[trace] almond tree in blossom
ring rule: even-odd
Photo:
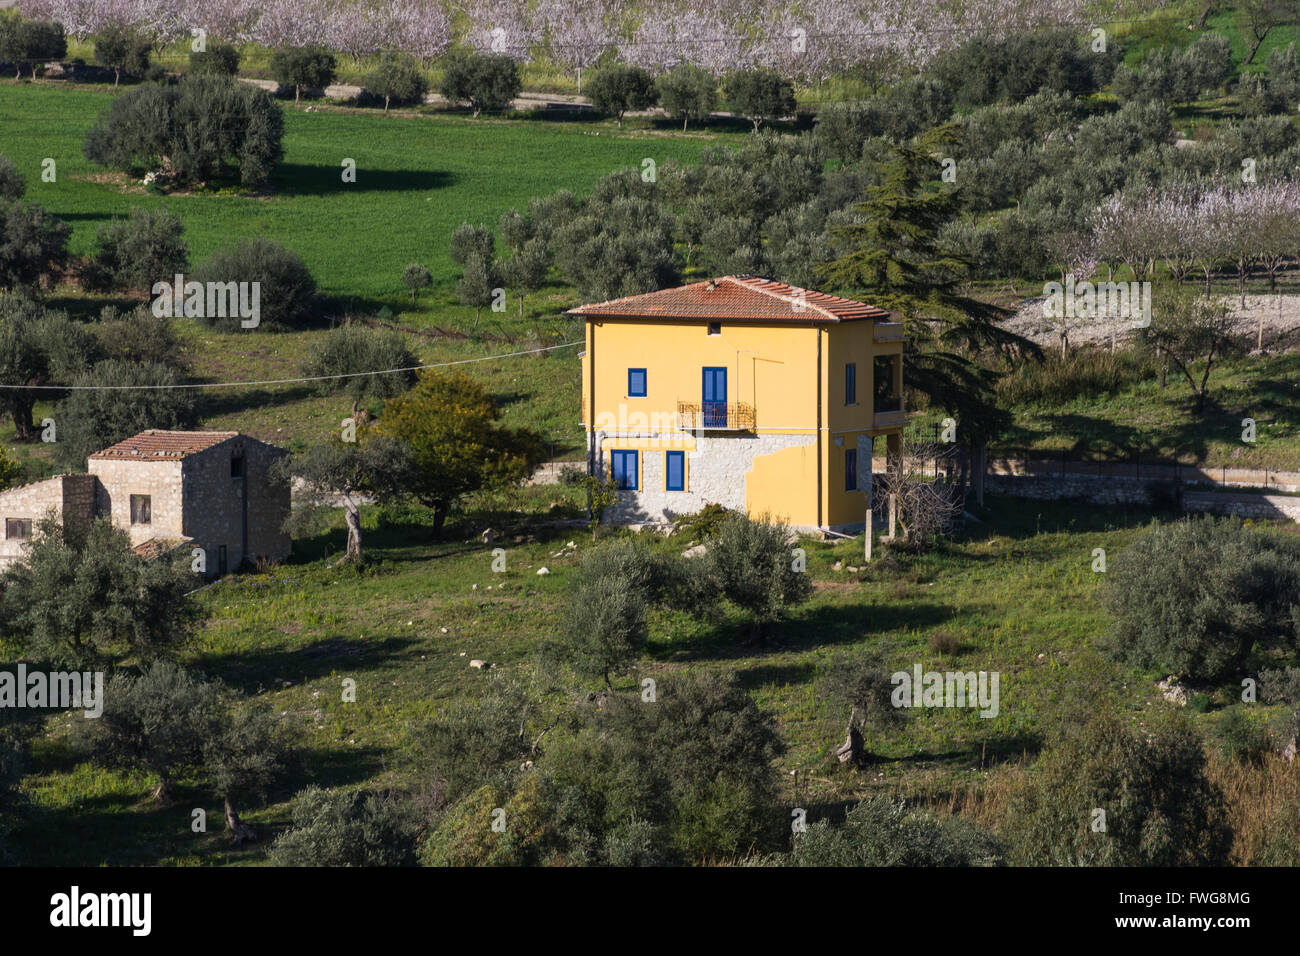
[[[610,47],[626,15],[626,5],[620,0],[543,0],[536,14],[545,31],[545,46],[551,62],[577,71],[578,90],[581,94],[582,70],[594,66]]]
[[[504,54],[522,63],[531,61],[533,49],[542,39],[542,26],[525,0],[462,0],[461,11],[469,25],[462,40],[479,53]]]

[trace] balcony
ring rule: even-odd
[[[896,396],[876,396],[874,403],[874,428],[881,428],[893,427],[905,425],[906,416],[902,408],[901,398]]]
[[[874,342],[887,342],[902,341],[904,337],[904,328],[901,322],[878,322],[874,323]]]
[[[685,402],[679,401],[676,406],[680,427],[685,430],[717,430],[750,431],[755,430],[755,408],[747,403],[698,402]]]

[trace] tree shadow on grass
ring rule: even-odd
[[[337,672],[353,675],[376,669],[410,650],[420,642],[415,637],[395,636],[377,637],[336,635],[323,638],[301,647],[291,648],[243,649],[221,653],[205,653],[195,657],[194,666],[201,671],[251,695],[285,686],[282,680],[298,686]]]
[[[444,189],[455,185],[457,177],[453,173],[437,170],[399,170],[367,169],[363,163],[358,165],[355,182],[344,182],[342,177],[343,167],[339,165],[322,165],[294,163],[280,163],[271,179],[277,196],[326,196],[334,193],[373,192],[425,192]]]
[[[300,384],[263,387],[247,387],[228,391],[215,388],[194,389],[197,393],[196,412],[202,421],[225,415],[246,413],[277,405],[319,397],[315,389],[309,382]]]
[[[759,659],[821,647],[851,645],[893,632],[926,629],[950,621],[954,615],[951,608],[936,604],[925,604],[857,606],[822,606],[792,617],[770,628],[765,640],[753,640],[748,620],[731,620],[709,630],[708,636],[685,645],[668,649],[664,659],[676,662],[693,662]]]

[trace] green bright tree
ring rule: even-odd
[[[528,476],[541,458],[542,445],[539,436],[527,429],[509,429],[498,424],[501,414],[497,404],[480,384],[463,372],[440,373],[428,370],[420,373],[416,386],[405,394],[386,403],[379,430],[407,444],[413,460],[408,492],[433,511],[434,535],[439,536],[452,507],[463,496],[482,487],[516,482]]]

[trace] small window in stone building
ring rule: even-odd
[[[131,524],[151,524],[151,495],[130,495],[130,506]]]
[[[6,539],[30,539],[32,535],[33,522],[32,519],[23,519],[7,518],[5,522],[5,533]]]
[[[218,548],[218,572],[224,575],[227,571],[227,549],[226,545],[220,545]]]
[[[244,458],[241,454],[231,457],[231,468],[230,472],[232,478],[240,478],[244,477]]]

